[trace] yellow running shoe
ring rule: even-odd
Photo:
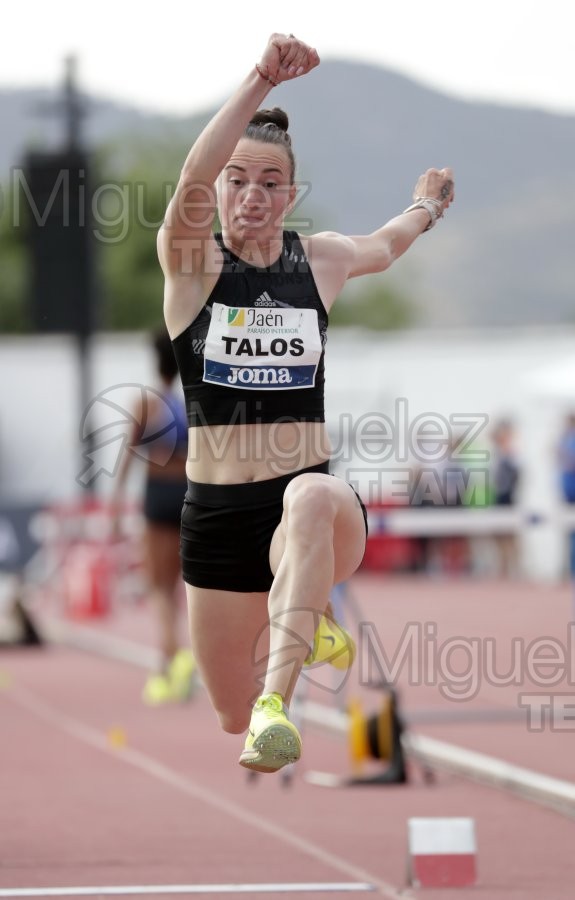
[[[287,710],[279,693],[272,693],[259,697],[254,706],[245,746],[239,760],[239,764],[255,772],[269,773],[274,772],[286,765],[297,761],[301,754],[301,738],[297,728],[287,719]]]
[[[158,706],[163,704],[170,703],[174,700],[171,683],[166,674],[154,674],[149,676],[144,687],[142,697],[144,703],[150,706]]]
[[[356,644],[350,634],[338,623],[333,619],[322,616],[314,637],[314,645],[309,655],[304,661],[304,667],[320,662],[326,662],[341,670],[349,669],[353,664],[356,654]]]
[[[168,667],[168,676],[171,686],[173,699],[177,701],[182,701],[189,698],[194,688],[194,678],[196,671],[196,662],[191,652],[187,649],[180,649],[173,657]]]
[[[165,672],[150,675],[145,684],[142,696],[144,703],[151,706],[156,706],[184,701],[189,698],[193,690],[195,683],[196,664],[193,656],[189,650],[180,649],[172,658]]]

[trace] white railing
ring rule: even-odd
[[[388,508],[368,508],[369,531],[371,536],[386,534],[410,536],[435,536],[516,534],[525,530],[551,524],[565,531],[575,530],[575,507],[561,506],[553,513],[546,511],[529,510],[519,507],[496,507],[476,508],[464,507]]]

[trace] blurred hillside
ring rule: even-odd
[[[572,236],[575,232],[575,180],[572,173],[575,154],[575,118],[516,108],[466,102],[442,94],[382,68],[343,61],[327,61],[309,77],[277,89],[268,100],[287,109],[299,164],[298,178],[313,185],[298,213],[309,218],[311,231],[328,227],[350,233],[369,232],[408,205],[417,175],[430,166],[452,165],[456,174],[456,203],[431,235],[425,235],[385,278],[416,307],[418,324],[432,327],[558,324],[574,322],[575,262]],[[103,100],[91,99],[84,132],[91,147],[106,150],[106,175],[120,178],[128,171],[153,169],[157,181],[174,179],[186,148],[212,111],[186,120],[155,115]],[[0,91],[0,183],[8,182],[10,166],[20,164],[25,148],[57,146],[59,123],[37,111],[54,97],[43,91]]]

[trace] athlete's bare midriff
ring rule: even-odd
[[[191,481],[203,483],[226,484],[242,483],[270,479],[319,464],[329,459],[331,450],[325,423],[296,422],[291,423],[230,425],[208,426],[189,429],[189,448],[186,472]]]
[[[148,466],[147,471],[148,477],[158,480],[172,481],[177,480],[184,480],[183,471],[187,457],[180,452],[174,453],[171,457],[166,459],[167,451],[157,450],[148,461]]]

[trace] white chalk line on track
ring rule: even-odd
[[[111,896],[136,896],[204,894],[235,894],[258,893],[266,894],[273,893],[346,893],[373,892],[374,888],[372,884],[343,882],[318,883],[223,884],[187,885],[159,885],[83,887],[42,888],[0,889],[0,898],[27,898]]]
[[[119,761],[135,768],[182,793],[191,796],[230,817],[238,820],[244,825],[258,830],[350,878],[369,885],[389,900],[403,900],[414,897],[410,892],[402,889],[398,890],[375,875],[341,858],[273,822],[251,813],[217,793],[176,772],[153,758],[139,751],[125,747],[119,749],[111,747],[106,737],[102,736],[96,729],[57,709],[35,695],[27,689],[13,686],[2,694],[4,698],[69,735]]]

